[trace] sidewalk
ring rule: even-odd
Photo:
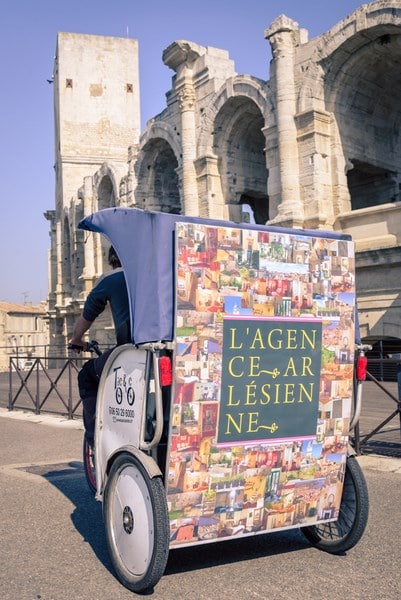
[[[17,420],[21,420],[39,424],[49,425],[59,427],[64,427],[72,429],[83,430],[83,423],[82,418],[69,419],[60,415],[54,415],[42,413],[38,415],[31,411],[18,409],[10,411],[6,408],[0,407],[0,418],[3,417]]]

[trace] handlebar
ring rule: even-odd
[[[363,354],[367,351],[372,350],[372,346],[368,344],[358,343],[355,344],[355,350],[360,353],[358,354]]]
[[[90,352],[90,353],[94,352],[99,356],[103,353],[100,349],[98,342],[96,340],[92,340],[89,342],[87,342],[83,345],[72,344],[68,344],[68,350],[76,350],[80,352]]]

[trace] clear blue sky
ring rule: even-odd
[[[47,296],[47,252],[50,246],[49,225],[42,213],[54,207],[53,88],[46,80],[52,76],[57,31],[137,38],[139,42],[141,111],[142,125],[165,108],[165,93],[170,89],[173,72],[162,64],[162,51],[175,40],[183,39],[228,50],[237,72],[249,74],[265,79],[269,77],[270,46],[264,38],[264,31],[277,16],[284,14],[298,22],[301,27],[308,30],[310,39],[328,30],[363,3],[359,0],[202,0],[198,2],[185,0],[4,0],[0,22],[0,153],[1,176],[0,219],[0,301],[37,303]]]

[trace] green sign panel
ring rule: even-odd
[[[316,432],[320,381],[322,325],[319,320],[253,318],[224,318],[223,333],[223,351],[221,397],[217,443],[222,444],[314,436]]]

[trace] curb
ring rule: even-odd
[[[41,424],[59,427],[65,427],[78,430],[84,430],[82,418],[78,417],[73,419],[68,419],[67,417],[59,415],[41,414],[38,415],[30,411],[18,410],[9,411],[8,409],[0,407],[0,418],[2,417],[17,420],[21,420],[37,424]]]

